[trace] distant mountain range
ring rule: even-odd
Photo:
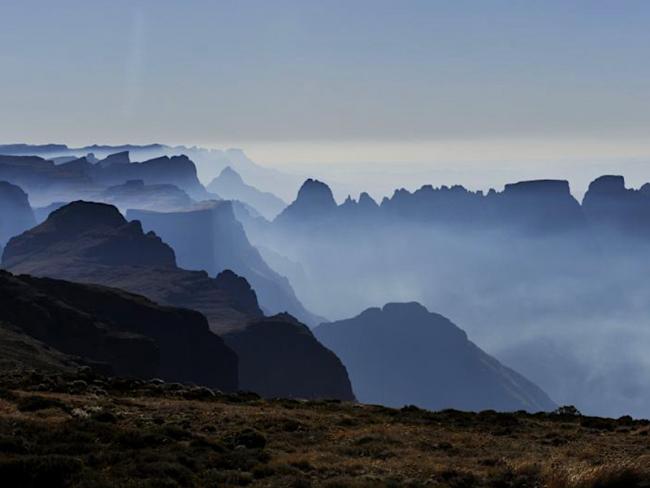
[[[29,156],[40,156],[45,159],[54,160],[63,157],[98,159],[106,158],[116,153],[129,152],[133,159],[142,160],[183,155],[189,157],[196,165],[198,177],[204,184],[208,184],[222,172],[226,167],[230,167],[236,171],[250,184],[263,191],[278,194],[282,197],[289,198],[300,183],[299,177],[259,165],[250,160],[241,149],[231,149],[223,150],[202,148],[195,146],[172,146],[161,144],[133,145],[92,145],[75,148],[60,144],[31,145],[25,144],[5,144],[0,146],[0,154],[6,155]]]
[[[637,355],[620,358],[611,344],[650,345],[644,329],[638,327],[650,312],[647,255],[650,250],[650,184],[637,189],[626,188],[623,176],[605,175],[592,182],[581,203],[571,195],[568,182],[560,180],[536,180],[506,184],[503,191],[473,192],[459,186],[435,188],[428,184],[413,192],[399,189],[378,203],[366,194],[338,205],[326,183],[308,178],[299,190],[296,198],[271,222],[239,215],[252,244],[261,247],[279,272],[289,278],[302,304],[315,313],[334,318],[348,317],[378,303],[415,300],[458,321],[481,347],[495,356],[508,358],[507,364],[537,382],[556,402],[576,404],[590,412],[611,415],[634,412],[641,416],[650,406],[646,380],[650,369]],[[546,374],[543,351],[548,343],[559,344],[563,355],[562,376]],[[525,343],[528,354],[516,354],[517,348]]]

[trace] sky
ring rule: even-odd
[[[149,143],[196,144],[213,147],[244,147],[257,161],[294,167],[311,164],[402,164],[419,168],[461,162],[482,168],[527,161],[558,161],[594,158],[647,158],[650,152],[650,2],[639,0],[451,1],[421,0],[188,0],[184,1],[92,0],[3,0],[0,6],[0,142]]]

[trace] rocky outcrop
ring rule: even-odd
[[[204,316],[194,311],[159,306],[141,296],[134,295],[115,289],[23,275],[15,276],[6,272],[0,272],[0,321],[17,327],[24,333],[66,354],[109,365],[115,374],[147,378],[158,377],[171,381],[190,382],[231,390],[237,389],[237,358],[218,336],[211,333]]]
[[[242,389],[256,392],[265,397],[315,398],[332,398],[344,400],[355,400],[346,369],[337,356],[318,342],[309,329],[287,313],[252,321],[244,328],[224,334],[225,342],[236,351],[240,359],[239,381]]]
[[[147,185],[175,185],[193,198],[202,199],[210,197],[199,181],[194,163],[186,156],[160,157],[139,163],[127,163],[128,153],[114,155],[93,165],[86,157],[79,158],[60,164],[35,156],[0,156],[0,180],[4,180],[20,186],[35,198],[33,203],[44,206],[56,201],[68,201],[72,199],[92,199],[102,191],[109,187],[121,185],[133,180],[141,180]]]
[[[268,192],[263,192],[252,186],[246,184],[238,173],[229,166],[228,166],[207,186],[207,190],[214,193],[227,200],[237,200],[249,205],[267,219],[272,220],[286,207],[286,203],[276,196]]]
[[[380,308],[372,308],[351,319],[319,325],[313,332],[319,340],[338,355],[347,367],[353,387],[359,401],[394,406],[413,404],[433,410],[452,408],[463,410],[481,410],[492,409],[506,411],[524,410],[537,411],[554,409],[555,405],[541,389],[514,371],[501,364],[468,340],[466,333],[443,316],[430,312],[418,303],[392,303]]]
[[[10,238],[21,233],[27,229],[35,225],[36,221],[26,193],[19,187],[4,181],[0,181],[0,247],[4,246]]]

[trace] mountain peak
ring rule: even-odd
[[[366,192],[362,192],[360,195],[359,200],[359,205],[370,208],[376,208],[379,206],[378,205],[374,199]]]
[[[328,185],[316,179],[309,178],[304,182],[299,191],[296,200],[287,207],[278,217],[279,221],[288,221],[290,220],[298,222],[308,220],[312,217],[328,214],[338,208],[333,196],[332,192]]]
[[[121,215],[117,208],[112,205],[102,203],[82,201],[73,202],[58,209],[51,213],[46,222],[60,230],[68,232],[76,232],[102,226],[102,227],[117,228],[122,226],[127,223],[126,219]]]
[[[226,183],[242,185],[245,183],[242,178],[238,172],[234,170],[231,166],[226,166],[221,172],[218,177],[218,178]]]
[[[303,184],[300,189],[296,200],[294,203],[308,204],[314,207],[330,208],[337,207],[331,190],[328,185],[318,180],[309,178]]]

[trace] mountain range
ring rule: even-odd
[[[177,267],[174,251],[152,232],[144,233],[139,221],[128,222],[113,206],[95,203],[74,202],[53,212],[42,224],[10,240],[3,253],[2,266],[12,272],[114,287],[144,296],[160,304],[197,310],[205,316],[212,332],[219,335],[237,352],[236,345],[262,341],[257,336],[265,336],[263,342],[269,350],[264,357],[242,353],[239,365],[240,371],[256,371],[258,375],[271,374],[279,383],[266,383],[265,392],[272,396],[289,396],[294,390],[304,397],[337,397],[343,399],[354,399],[345,369],[337,358],[319,344],[308,329],[287,316],[277,316],[272,320],[265,319],[257,301],[256,295],[246,280],[227,270],[212,278],[204,271],[191,271]],[[285,351],[281,346],[293,334],[299,336],[301,342],[311,342],[312,352],[306,361],[300,350]],[[281,329],[274,342],[268,340],[269,330]],[[252,388],[241,375],[238,386],[243,389]]]

